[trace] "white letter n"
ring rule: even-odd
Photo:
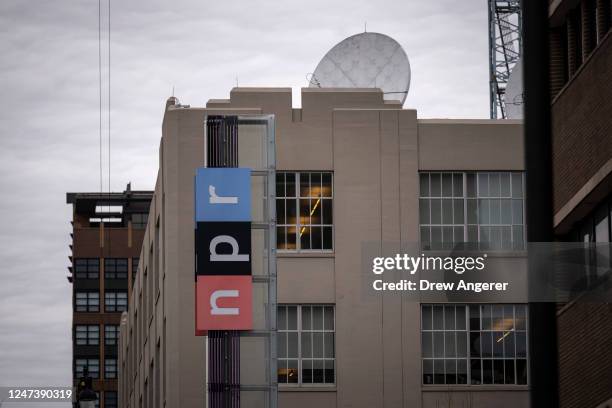
[[[238,290],[217,290],[211,294],[210,301],[211,310],[210,315],[239,315],[239,308],[222,308],[217,305],[218,298],[227,298],[229,297],[236,298],[240,295]]]

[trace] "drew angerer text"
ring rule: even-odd
[[[385,282],[381,280],[375,280],[373,283],[374,290],[379,291],[466,291],[478,293],[485,291],[506,291],[508,286],[508,282],[466,282],[463,280],[456,282],[433,282],[423,279],[418,281],[404,280],[406,279],[395,282]]]

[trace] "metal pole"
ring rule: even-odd
[[[278,405],[277,394],[278,383],[277,376],[277,284],[276,251],[276,165],[275,140],[275,122],[274,117],[269,117],[267,123],[268,123],[267,136],[267,194],[268,228],[268,272],[269,276],[268,287],[268,318],[269,342],[268,340],[269,352],[268,383],[270,387],[268,394],[268,408],[277,408]]]
[[[495,25],[493,19],[495,5],[494,1],[488,0],[488,22],[489,44],[489,81],[490,103],[490,118],[493,119],[497,118],[496,99],[497,90],[496,86],[495,69],[496,71],[495,62],[495,48],[496,44],[495,37]]]
[[[552,165],[552,148],[550,114],[548,36],[549,32],[548,13],[548,0],[523,0],[521,4],[524,19],[522,23],[524,39],[523,43],[525,120],[524,124],[526,183],[526,212],[527,242],[533,243],[553,241]],[[558,384],[558,356],[556,310],[556,303],[531,302],[529,306],[529,358],[531,393],[531,407],[559,407]],[[535,256],[529,256],[529,274],[545,273]]]

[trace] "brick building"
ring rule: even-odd
[[[137,267],[152,194],[147,191],[131,191],[129,184],[126,191],[118,193],[67,193],[67,203],[73,205],[71,257],[70,275],[68,279],[73,285],[73,320],[72,324],[73,358],[73,382],[75,386],[86,368],[93,381],[94,389],[98,394],[97,406],[104,408],[118,407],[117,386],[117,350],[119,327],[122,312],[126,310],[133,281]]]
[[[609,247],[602,244],[611,242],[610,220],[612,213],[612,113],[612,63],[611,4],[609,0],[556,0],[550,2],[549,12],[550,32],[550,68],[551,78],[554,193],[553,197],[555,233],[561,240],[598,243],[597,256],[602,249],[608,252],[604,257],[609,271]],[[558,312],[559,338],[560,404],[562,408],[608,407],[612,405],[612,344],[609,336],[612,331],[612,304],[573,302],[563,306]]]

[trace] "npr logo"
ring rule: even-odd
[[[195,180],[195,213],[196,229],[195,233],[196,275],[196,335],[205,335],[208,330],[252,330],[252,289],[251,266],[251,187],[250,170],[242,168],[198,168]]]

